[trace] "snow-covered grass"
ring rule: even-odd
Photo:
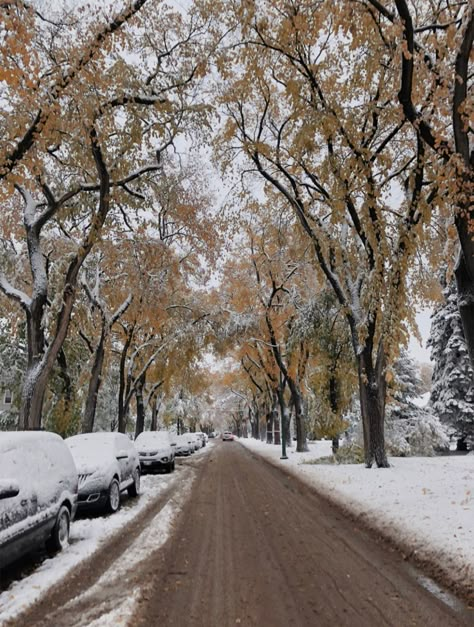
[[[339,465],[311,464],[314,460],[331,454],[331,443],[327,441],[310,443],[308,453],[296,453],[294,447],[287,450],[288,460],[280,460],[281,447],[249,439],[239,439],[240,443],[293,473],[347,510],[360,517],[387,537],[411,552],[420,560],[439,565],[440,570],[456,585],[465,590],[474,589],[474,456],[458,456],[390,458],[391,468],[367,470],[363,465]]]
[[[49,559],[44,560],[31,574],[11,584],[9,588],[0,594],[0,626],[5,621],[15,616],[32,604],[100,548],[104,541],[121,532],[125,525],[140,514],[151,502],[156,499],[172,484],[177,485],[172,495],[176,498],[180,496],[185,497],[189,489],[189,477],[187,471],[185,481],[181,476],[185,469],[177,466],[176,471],[169,475],[160,474],[143,476],[141,482],[141,493],[139,499],[125,499],[121,509],[113,515],[78,519],[71,524],[70,544],[63,552]],[[150,533],[153,532],[153,538],[147,536],[145,545],[149,551],[155,549],[165,542],[170,532],[172,522],[177,513],[176,508],[165,507],[150,525]],[[136,546],[134,550],[135,559],[139,558],[142,553]],[[199,456],[206,453],[206,448],[196,452]]]

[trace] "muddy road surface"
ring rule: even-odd
[[[161,555],[148,600],[141,605],[135,625],[231,627],[237,625],[268,627],[334,627],[429,626],[474,625],[474,616],[468,610],[456,612],[427,591],[416,581],[413,571],[398,554],[366,533],[307,487],[234,442],[227,442],[219,445],[197,479],[191,500],[187,504],[173,541]]]
[[[474,625],[474,614],[461,605],[457,608],[450,607],[418,583],[415,571],[398,553],[365,531],[305,485],[251,453],[237,442],[219,442],[197,465],[190,464],[183,476],[190,488],[177,500],[168,495],[139,523],[135,532],[111,545],[105,554],[93,556],[81,572],[66,580],[61,588],[11,625],[19,626],[96,627],[115,625],[174,627],[225,627],[239,625],[261,627],[383,627],[449,627],[457,625]],[[167,507],[179,510],[170,539],[160,546],[153,533],[155,517],[162,516]]]

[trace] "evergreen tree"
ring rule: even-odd
[[[448,426],[449,435],[458,439],[458,450],[463,450],[474,447],[474,379],[458,307],[455,283],[451,281],[443,291],[444,301],[435,311],[432,317],[432,323],[430,336],[428,344],[431,348],[431,358],[434,362],[434,366],[430,404],[442,423]]]
[[[421,395],[422,381],[416,365],[406,351],[402,350],[400,356],[393,366],[394,377],[389,386],[386,412],[387,420],[386,430],[387,438],[387,448],[391,454],[400,456],[411,455],[433,455],[437,449],[447,448],[448,443],[446,431],[439,419],[430,408],[420,408],[415,404],[414,399]]]
[[[20,392],[27,359],[26,354],[27,349],[26,345],[24,325],[13,324],[13,321],[5,317],[0,320],[0,363],[2,368],[0,378],[0,393],[2,397],[7,390],[12,394],[12,402],[9,408],[5,406],[0,411],[0,430],[7,430],[16,428],[18,419],[19,410]]]

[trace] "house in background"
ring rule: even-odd
[[[15,403],[16,399],[11,389],[4,383],[0,381],[0,430],[9,430],[16,427],[18,414],[19,413],[17,404]]]
[[[7,410],[11,410],[13,402],[13,395],[11,389],[0,387],[0,411]]]

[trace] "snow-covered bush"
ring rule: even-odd
[[[432,456],[439,450],[449,448],[449,440],[445,426],[441,424],[437,416],[428,410],[421,408],[411,407],[408,415],[404,418],[395,412],[387,417],[385,434],[387,451],[391,456],[407,456],[411,455],[424,456]]]
[[[389,388],[388,402],[386,412],[386,426],[385,435],[387,450],[390,455],[397,456],[405,456],[412,455],[427,456],[434,455],[437,450],[449,448],[449,441],[446,429],[432,410],[419,407],[412,401],[420,395],[422,382],[414,362],[405,351],[402,351],[398,360],[394,363],[393,370],[394,378]]]
[[[2,410],[4,411],[0,411],[0,431],[14,430],[16,427],[18,419],[18,413],[14,411],[6,410]]]

